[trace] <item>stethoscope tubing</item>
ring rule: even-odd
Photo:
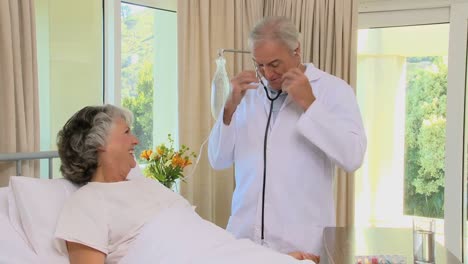
[[[267,152],[268,132],[270,124],[272,113],[273,108],[273,104],[276,99],[278,99],[282,92],[281,89],[275,97],[271,97],[265,85],[261,79],[262,78],[259,78],[260,82],[262,85],[264,89],[268,99],[270,100],[270,108],[268,116],[267,123],[265,130],[264,140],[263,157],[263,174],[262,195],[262,205],[261,226],[261,239],[263,244],[264,236],[264,230],[265,210],[265,202],[266,180],[266,172]]]

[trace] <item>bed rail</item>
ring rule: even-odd
[[[19,153],[0,153],[0,162],[6,162],[10,161],[12,162],[16,162],[16,173],[18,176],[22,176],[21,162],[25,160],[35,160],[48,159],[48,176],[50,180],[54,176],[52,175],[53,169],[53,159],[59,157],[58,152],[56,151],[39,151],[41,152]]]

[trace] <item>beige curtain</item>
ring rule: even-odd
[[[217,48],[247,49],[247,34],[260,17],[273,15],[289,17],[298,27],[301,34],[303,62],[312,62],[319,68],[346,80],[355,88],[356,32],[357,0],[223,0],[178,0],[179,60],[179,133],[181,142],[194,148],[201,145],[208,136],[214,122],[210,113],[210,83],[216,67],[215,62]],[[204,218],[224,227],[230,214],[230,204],[233,188],[233,171],[214,172],[208,163],[205,147],[195,175],[187,184],[182,184],[181,193],[197,206],[197,210]],[[353,224],[354,194],[353,175],[337,169],[335,180],[337,215],[337,224],[341,226]],[[252,67],[249,55],[226,54],[228,73],[232,76],[242,70]]]
[[[39,150],[39,122],[38,89],[36,51],[35,18],[34,0],[1,0],[0,5],[0,104],[2,111],[0,111],[0,153],[19,152],[31,152]],[[15,175],[15,164],[0,163],[0,186],[6,186],[10,175]],[[38,162],[24,162],[22,167],[23,175],[37,175]]]
[[[196,151],[208,137],[215,120],[211,116],[210,104],[211,90],[211,80],[214,74],[216,67],[215,61],[218,49],[246,49],[246,33],[258,19],[262,17],[261,0],[234,0],[230,1],[210,0],[178,0],[178,29],[179,109],[179,141]],[[181,184],[181,193],[195,206],[198,213],[204,218],[224,228],[227,223],[230,213],[231,198],[234,187],[233,170],[217,171],[212,170],[207,159],[207,143],[202,153],[195,174],[185,183]],[[231,77],[245,67],[250,67],[250,57],[240,54],[225,53],[228,73]]]
[[[303,62],[312,62],[317,67],[346,81],[355,89],[356,85],[357,20],[357,14],[358,0],[265,0],[265,16],[284,16],[290,18],[296,25],[301,33],[301,39]],[[338,168],[335,171],[335,184],[336,220],[337,226],[353,226],[354,220],[354,177],[352,173],[348,173]]]

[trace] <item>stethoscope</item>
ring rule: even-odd
[[[256,77],[264,88],[266,95],[270,102],[270,108],[266,125],[264,138],[263,155],[263,174],[262,195],[262,199],[261,232],[261,239],[263,244],[264,238],[264,230],[265,208],[265,199],[266,179],[266,173],[267,151],[267,147],[268,133],[272,114],[273,106],[274,101],[283,93],[281,89],[275,97],[271,97],[268,91],[267,87],[262,80],[262,77],[258,69],[258,66],[255,65],[255,69]]]

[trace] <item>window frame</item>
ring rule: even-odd
[[[460,259],[463,260],[466,256],[464,241],[464,214],[466,206],[463,193],[463,187],[465,183],[463,181],[464,167],[464,134],[468,132],[464,131],[465,109],[465,95],[467,71],[468,9],[468,1],[460,1],[451,5],[449,48],[449,63],[447,101],[447,135],[452,135],[446,137],[446,175],[451,176],[446,178],[445,211],[447,216],[446,218],[445,233],[447,238],[446,247]]]
[[[463,169],[464,151],[464,125],[465,97],[467,57],[468,13],[468,0],[447,1],[449,0],[415,1],[410,3],[406,1],[394,0],[385,2],[373,1],[361,1],[359,9],[358,28],[361,29],[408,26],[444,23],[449,23],[450,30],[449,41],[447,103],[446,149],[445,172],[444,224],[445,247],[461,260],[468,252],[464,252],[464,230],[463,219],[467,219],[463,195],[458,195],[463,192]]]

